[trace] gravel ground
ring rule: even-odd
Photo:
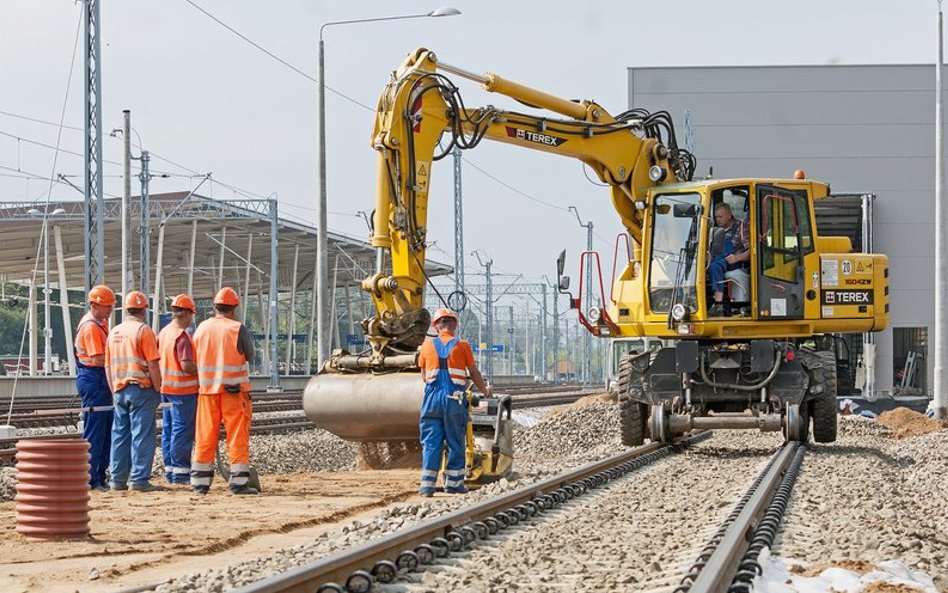
[[[911,568],[930,574],[941,589],[948,589],[948,441],[948,430],[904,438],[906,423],[893,429],[867,419],[848,417],[841,420],[839,438],[835,444],[812,446],[805,459],[789,508],[784,530],[775,543],[773,554],[816,563],[845,559],[872,562],[900,560]]]
[[[545,592],[554,587],[574,591],[598,591],[672,589],[735,502],[780,444],[772,435],[744,434],[719,436],[621,478],[604,487],[509,530],[502,536],[437,564],[431,573],[414,576],[413,591],[490,591]],[[379,591],[392,590],[396,587],[379,587]]]
[[[377,538],[424,519],[440,515],[540,480],[548,476],[609,455],[621,450],[615,429],[599,430],[578,430],[582,425],[609,426],[609,417],[615,415],[615,407],[607,404],[593,403],[589,405],[575,405],[554,415],[550,415],[533,428],[515,428],[517,455],[514,474],[510,480],[504,479],[461,497],[438,497],[424,502],[400,504],[388,508],[371,520],[363,523],[353,522],[335,531],[328,533],[309,544],[283,550],[272,556],[237,565],[180,578],[157,588],[160,593],[198,592],[211,593],[229,590],[329,555],[340,550]],[[556,429],[543,428],[546,423],[555,424],[566,429],[570,437],[556,437]],[[576,451],[571,455],[564,455],[563,451]],[[550,446],[551,440],[560,445]]]

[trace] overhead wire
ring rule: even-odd
[[[202,7],[192,0],[183,0],[209,18],[247,43],[296,73],[317,84],[319,80],[280,57],[257,42],[251,39],[217,17]],[[343,99],[370,111],[374,111],[373,108],[329,86],[324,84],[326,89]]]

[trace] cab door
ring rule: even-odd
[[[813,250],[813,245],[806,190],[793,190],[767,185],[758,185],[756,189],[756,200],[758,229],[757,288],[757,310],[759,319],[801,319],[804,315],[805,269],[803,257]]]

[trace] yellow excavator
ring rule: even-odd
[[[424,305],[427,208],[432,165],[457,147],[470,150],[486,139],[579,159],[609,188],[612,204],[628,234],[623,239],[628,251],[606,294],[600,270],[598,300],[586,303],[570,294],[564,253],[557,259],[558,285],[587,329],[597,337],[645,337],[660,340],[663,347],[630,354],[621,360],[617,379],[623,443],[634,447],[647,438],[664,443],[692,429],[725,428],[783,431],[786,440],[808,440],[811,421],[816,442],[830,442],[836,439],[836,375],[831,334],[884,330],[888,321],[888,264],[885,255],[853,253],[848,237],[819,237],[813,203],[829,196],[830,188],[798,171],[789,179],[693,179],[697,159],[678,144],[670,114],[634,108],[614,116],[592,100],[565,100],[489,73],[480,75],[442,61],[423,47],[411,53],[394,74],[379,100],[372,144],[377,153],[377,184],[372,244],[377,251],[377,270],[361,284],[373,299],[377,313],[361,323],[372,348],[360,354],[337,350],[308,385],[304,397],[304,411],[316,424],[344,438],[357,441],[417,439],[422,387],[416,365],[418,350],[430,326],[430,316]],[[485,90],[512,98],[541,115],[488,107],[467,108],[449,75],[477,83]],[[598,254],[583,253],[580,267],[597,266]],[[722,209],[728,212],[723,225],[714,220]],[[731,264],[735,251],[742,252],[743,261]]]

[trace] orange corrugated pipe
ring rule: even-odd
[[[90,533],[89,442],[83,439],[21,439],[16,444],[17,494],[15,498],[16,522],[16,531],[31,540],[67,540],[88,538]]]

